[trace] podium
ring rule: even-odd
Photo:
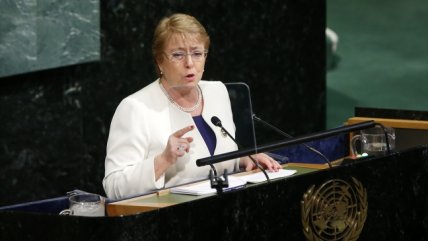
[[[90,217],[61,216],[54,214],[0,210],[0,240],[181,240],[322,240],[316,236],[317,232],[327,240],[335,235],[341,235],[347,230],[361,240],[428,240],[428,146],[419,146],[386,156],[352,161],[329,169],[324,165],[287,166],[287,168],[296,168],[298,173],[290,177],[274,180],[269,183],[255,184],[242,189],[221,194],[197,197],[182,197],[172,205],[160,205],[151,209],[121,216]],[[359,192],[355,200],[350,199],[351,188]],[[332,200],[331,204],[318,202],[314,207],[315,200]],[[304,230],[313,229],[310,238]],[[349,184],[350,188],[345,188],[341,183]],[[333,196],[329,196],[331,191],[336,191]],[[324,187],[327,191],[319,191]],[[314,211],[308,215],[308,210]]]

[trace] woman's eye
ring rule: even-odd
[[[172,53],[172,57],[176,59],[180,59],[184,57],[185,54],[183,53]]]
[[[192,56],[197,57],[202,57],[203,53],[201,52],[194,52],[193,51]]]

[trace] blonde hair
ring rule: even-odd
[[[197,19],[192,16],[184,14],[178,13],[172,15],[168,17],[163,18],[159,23],[155,29],[153,38],[152,49],[152,54],[154,59],[156,72],[160,76],[160,71],[158,65],[158,61],[163,61],[163,53],[165,46],[166,42],[170,39],[173,34],[182,34],[185,38],[188,35],[196,35],[196,38],[202,42],[203,42],[205,49],[208,50],[210,43],[210,39],[205,29],[202,25]]]

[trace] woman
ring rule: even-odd
[[[209,37],[204,28],[194,17],[183,14],[175,14],[160,21],[155,30],[152,50],[159,79],[126,98],[119,104],[112,120],[107,147],[107,154],[105,162],[105,174],[103,185],[108,197],[115,199],[143,193],[149,191],[202,179],[208,177],[210,166],[196,167],[196,159],[236,150],[237,146],[232,140],[222,134],[220,128],[216,127],[209,121],[212,116],[218,116],[226,130],[235,130],[228,93],[224,85],[217,81],[201,81],[210,42]],[[225,168],[229,173],[241,168],[248,170],[254,169],[255,165],[248,157],[238,160],[232,160],[216,164],[215,167],[221,174]],[[272,171],[276,171],[280,168],[279,164],[267,155],[259,154],[254,156],[263,166]]]

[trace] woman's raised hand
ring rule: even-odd
[[[170,135],[168,139],[167,145],[164,150],[161,154],[155,157],[155,170],[156,180],[166,171],[168,167],[176,163],[177,159],[182,156],[187,152],[189,152],[190,147],[190,143],[193,141],[193,137],[184,137],[182,136],[195,128],[191,125],[177,131]]]

